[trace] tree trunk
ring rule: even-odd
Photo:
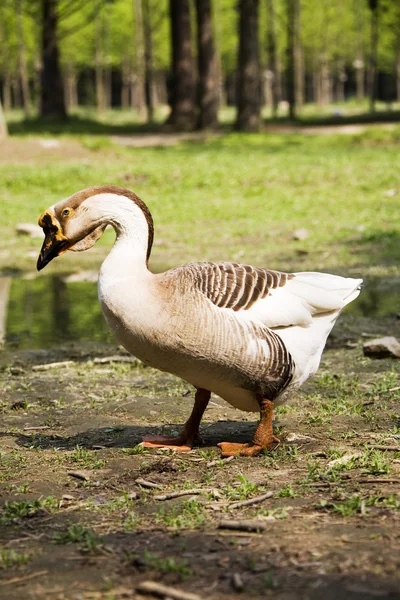
[[[167,120],[167,124],[173,125],[179,129],[187,130],[194,128],[196,121],[195,98],[195,83],[192,54],[191,29],[189,2],[188,0],[170,0],[169,4],[170,8],[171,37],[172,47],[172,70],[171,93],[170,103],[171,105],[171,112]]]
[[[11,108],[11,82],[10,77],[8,71],[4,73],[3,78],[3,100],[4,110],[8,112]]]
[[[111,109],[112,103],[112,68],[111,64],[110,39],[110,17],[106,0],[105,3],[103,14],[104,51],[103,60],[103,79],[104,101],[104,108],[107,110]]]
[[[302,107],[304,103],[304,78],[303,55],[301,43],[301,15],[300,0],[294,0],[294,46],[293,50],[294,54],[294,76],[295,80],[294,84],[295,88],[295,99],[296,111]]]
[[[295,36],[296,26],[296,6],[297,0],[287,0],[287,83],[287,100],[289,104],[289,118],[292,120],[296,118],[296,98],[295,94],[296,84],[296,75],[295,66],[296,68],[295,56],[296,34]]]
[[[26,59],[26,52],[22,18],[22,0],[15,0],[17,26],[18,46],[18,66],[21,85],[22,97],[25,119],[30,116],[30,104],[29,83]]]
[[[122,76],[121,99],[121,105],[122,109],[129,109],[129,100],[130,78],[130,73],[129,60],[127,56],[125,55],[122,60]]]
[[[0,140],[2,140],[6,138],[8,134],[8,130],[3,111],[2,105],[0,99]]]
[[[60,68],[57,27],[57,0],[42,0],[42,65],[43,63],[41,82],[41,96],[40,115],[43,117],[54,117],[65,118],[66,116],[62,76]]]
[[[267,0],[267,45],[268,65],[268,69],[270,73],[270,79],[272,99],[272,113],[274,117],[276,117],[280,98],[279,93],[279,69],[275,23],[275,14],[273,0]]]
[[[212,22],[211,0],[196,0],[197,28],[197,41],[199,82],[198,97],[199,108],[198,129],[216,129],[218,122],[218,111],[219,99],[217,61],[214,45]]]
[[[399,103],[400,101],[400,45],[397,50],[396,59],[396,98]]]
[[[97,113],[103,112],[105,107],[104,88],[103,58],[103,37],[101,17],[101,7],[96,16],[95,29],[96,29],[95,36],[95,76],[96,98]]]
[[[321,108],[330,102],[330,77],[328,61],[327,57],[324,52],[320,57],[319,82],[319,88],[318,107]]]
[[[365,77],[364,59],[363,24],[364,26],[362,15],[361,5],[359,0],[354,0],[354,8],[357,43],[357,52],[356,59],[353,64],[356,70],[356,94],[357,100],[361,102],[364,98],[365,94],[364,75]]]
[[[142,0],[133,0],[133,7],[135,15],[135,36],[136,58],[135,98],[136,108],[139,114],[140,118],[145,118],[146,105],[145,96],[145,73],[144,52],[143,27]]]
[[[368,85],[369,105],[369,109],[372,114],[375,110],[375,105],[377,94],[377,79],[376,75],[377,63],[378,39],[378,0],[369,0],[369,6],[371,13],[370,45],[370,61],[368,73]]]
[[[237,116],[235,128],[242,131],[258,131],[260,127],[261,123],[260,115],[261,111],[261,80],[259,56],[259,38],[258,34],[259,14],[259,0],[240,0],[239,5],[239,43],[238,66],[237,97]]]
[[[147,119],[149,123],[153,122],[154,118],[155,92],[154,88],[155,86],[153,68],[153,53],[152,42],[151,19],[151,14],[149,0],[144,0],[143,13],[144,45],[145,78],[145,96],[147,111]]]
[[[77,106],[78,102],[77,95],[77,83],[75,70],[72,64],[68,63],[65,79],[65,99],[67,110],[69,111]]]

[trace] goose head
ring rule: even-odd
[[[69,250],[76,251],[83,251],[89,249],[100,239],[107,225],[113,226],[118,237],[128,237],[130,241],[145,253],[146,265],[150,255],[154,233],[153,222],[150,212],[144,202],[130,190],[116,186],[106,185],[91,187],[80,191],[50,207],[40,216],[38,222],[44,231],[45,237],[37,262],[37,269],[41,271],[51,260]]]

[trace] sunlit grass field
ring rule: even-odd
[[[328,270],[340,273],[383,275],[399,273],[400,246],[399,219],[400,195],[400,126],[389,130],[374,126],[360,134],[346,135],[261,134],[247,135],[228,133],[197,142],[184,142],[171,147],[133,148],[121,147],[108,136],[82,132],[78,135],[50,135],[61,144],[57,150],[45,149],[29,154],[24,145],[40,146],[40,136],[10,136],[10,152],[3,152],[0,164],[0,269],[34,271],[41,240],[16,237],[15,226],[17,222],[36,222],[40,213],[51,204],[83,188],[97,184],[110,183],[131,188],[149,205],[155,220],[156,233],[152,264],[155,270],[194,260],[235,260],[283,270]],[[97,267],[113,239],[111,231],[94,249],[84,254],[69,253],[48,266],[49,271],[73,271]],[[306,229],[306,240],[295,240],[294,231]]]

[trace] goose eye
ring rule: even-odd
[[[62,211],[62,215],[66,217],[70,215],[71,211],[69,208],[67,208]]]

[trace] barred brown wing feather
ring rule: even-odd
[[[257,268],[247,265],[240,265],[236,263],[201,263],[197,265],[198,271],[197,275],[199,287],[203,294],[215,305],[222,308],[229,308],[235,311],[248,309],[258,300],[266,297],[272,289],[283,286],[293,275],[267,269]]]

